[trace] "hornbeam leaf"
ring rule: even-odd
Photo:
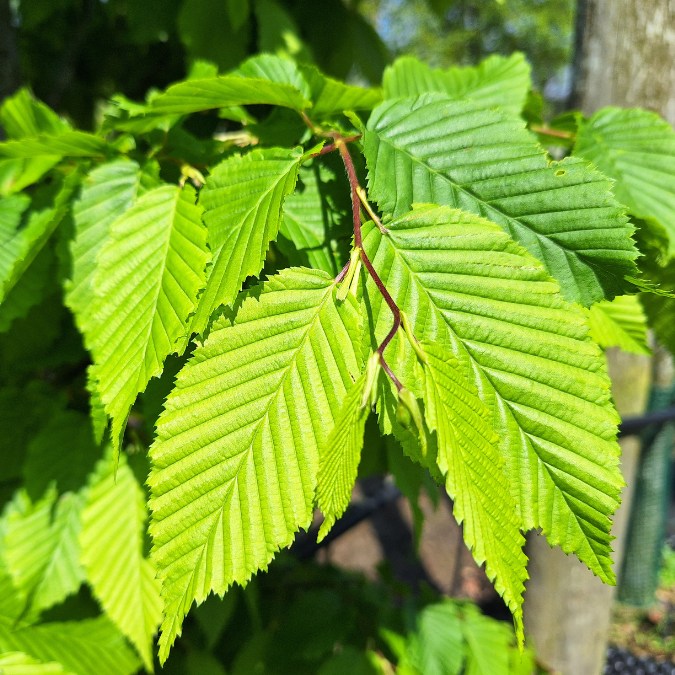
[[[302,65],[301,70],[311,89],[311,97],[313,101],[312,114],[313,116],[338,114],[345,110],[372,110],[382,99],[382,93],[379,89],[367,88],[345,84],[325,75],[312,65]]]
[[[55,490],[46,492],[43,498],[33,504],[25,492],[18,492],[6,513],[4,548],[4,557],[15,586],[27,600],[27,606],[32,615],[57,604],[77,590],[84,579],[83,572],[79,562],[79,551],[78,536],[80,528],[81,497],[73,493],[66,493],[57,502]]]
[[[589,327],[591,336],[602,347],[618,347],[625,351],[640,354],[651,354],[647,341],[647,319],[639,300],[636,296],[617,296],[612,302],[602,301],[592,306],[589,310]]]
[[[369,170],[369,186],[384,213],[398,216],[408,211],[413,203],[429,202],[466,209],[495,222],[545,264],[551,275],[559,281],[565,297],[586,305],[624,292],[631,287],[624,275],[636,275],[635,259],[637,252],[630,237],[633,230],[610,191],[610,181],[578,159],[549,162],[541,148],[532,141],[522,122],[493,110],[484,110],[474,104],[451,101],[439,94],[428,94],[415,99],[386,101],[373,111],[366,130],[364,148]]]
[[[195,333],[203,333],[213,312],[221,305],[232,305],[245,279],[260,272],[270,242],[276,239],[281,219],[284,200],[294,189],[303,155],[299,149],[273,149],[255,150],[245,155],[228,158],[215,167],[200,194],[200,203],[204,210],[204,221],[208,229],[208,243],[214,257],[209,270],[206,288],[201,295],[191,328]]]
[[[347,252],[340,249],[342,243],[346,250],[351,238],[351,231],[342,226],[345,222],[349,207],[348,203],[341,203],[335,174],[327,164],[315,162],[312,166],[300,167],[298,183],[295,192],[287,197],[283,206],[283,218],[279,227],[279,233],[291,241],[297,251],[297,257],[304,256],[309,266],[318,269],[322,269],[334,276],[338,274],[344,262],[340,254]],[[284,244],[279,244],[285,254]],[[288,252],[289,257],[295,252]]]
[[[526,569],[527,559],[523,551],[525,541],[520,529],[520,521],[507,482],[504,459],[499,452],[497,436],[492,426],[491,411],[480,399],[475,384],[468,379],[458,360],[449,349],[445,350],[437,343],[421,342],[424,353],[425,415],[429,427],[436,432],[438,445],[437,460],[439,468],[444,476],[448,494],[453,501],[453,513],[458,522],[463,525],[463,535],[478,564],[485,562],[486,573],[514,615],[518,638],[523,641],[522,597],[527,573]]]
[[[499,436],[511,490],[524,530],[541,527],[550,542],[577,556],[604,581],[614,582],[610,552],[610,519],[618,505],[623,482],[618,466],[619,449],[616,440],[618,416],[613,408],[603,355],[589,336],[584,309],[565,301],[541,264],[494,225],[474,215],[447,207],[421,207],[388,224],[386,236],[370,223],[364,227],[364,249],[398,305],[407,313],[418,339],[448,344],[474,389],[493,415],[492,425]],[[391,313],[383,301],[370,291],[376,336],[380,341],[391,327]],[[396,373],[407,378],[408,372]]]
[[[87,490],[85,507],[82,516],[82,530],[80,538],[82,549],[82,563],[93,592],[107,615],[138,649],[147,670],[153,671],[152,641],[162,616],[161,588],[153,564],[143,556],[144,537],[147,517],[147,510],[145,493],[122,455],[116,473],[110,452],[97,465]]]
[[[72,262],[72,274],[66,285],[65,303],[73,313],[78,327],[85,337],[89,337],[91,330],[88,324],[92,319],[91,308],[94,297],[92,282],[97,263],[96,259],[109,234],[111,223],[130,208],[138,196],[148,189],[157,185],[149,172],[143,170],[135,161],[117,160],[97,167],[86,176],[79,199],[74,203],[73,212],[75,235],[70,247]]]
[[[32,625],[25,625],[17,622],[17,617],[4,611],[4,604],[0,608],[0,653],[20,652],[39,662],[60,664],[69,675],[132,675],[138,671],[140,663],[134,652],[126,643],[123,637],[106,617],[68,622],[57,622]],[[6,598],[13,590],[7,586],[7,579],[0,574],[0,598]],[[42,672],[36,668],[27,672],[36,673]]]
[[[349,504],[353,487],[356,479],[364,438],[365,423],[370,411],[370,405],[362,400],[367,381],[367,374],[365,371],[348,391],[331,432],[319,458],[319,470],[317,480],[317,503],[325,517],[318,534],[318,541],[322,540],[328,533],[337,519],[344,513]]]
[[[110,153],[110,147],[103,138],[81,131],[65,131],[57,135],[43,134],[37,136],[0,142],[0,157],[13,158],[32,158],[44,156],[73,157],[104,157]]]
[[[38,210],[29,211],[21,222],[28,203],[24,195],[17,195],[0,200],[0,304],[4,301],[17,283],[30,267],[64,217],[69,208],[71,196],[79,184],[80,176],[79,171],[73,171],[63,182],[53,198],[52,205]]]
[[[189,80],[172,85],[163,93],[153,99],[149,108],[149,114],[184,114],[217,108],[254,104],[270,104],[301,110],[308,108],[311,104],[298,89],[287,84],[283,84],[260,78],[246,78],[235,75],[208,78]]]
[[[215,323],[209,337],[180,372],[158,423],[156,440],[150,451],[152,470],[148,481],[151,488],[153,556],[163,582],[165,614],[160,641],[160,660],[164,662],[193,601],[202,602],[211,590],[222,595],[233,582],[244,584],[256,571],[266,568],[277,550],[290,544],[298,528],[307,528],[312,518],[319,457],[346,394],[360,370],[359,314],[352,297],[336,306],[334,280],[324,272],[293,267],[245,294],[233,325],[223,317]]]
[[[611,107],[599,110],[590,119],[580,122],[573,154],[580,156],[593,163],[606,175],[616,180],[614,192],[618,200],[627,206],[633,215],[643,218],[655,218],[668,230],[670,241],[670,253],[675,255],[675,132],[669,124],[655,113],[639,109],[622,109]]]
[[[474,67],[453,67],[446,69],[434,69],[413,57],[406,56],[398,59],[386,69],[383,78],[384,93],[386,98],[401,98],[417,96],[429,92],[441,92],[453,99],[468,99],[483,108],[500,107],[512,114],[519,115],[523,107],[531,85],[529,65],[522,54],[515,53],[507,57],[493,55]]]
[[[94,274],[93,282],[96,298],[91,309],[95,331],[88,340],[92,354],[101,397],[107,413],[112,419],[112,439],[117,450],[130,408],[139,392],[143,390],[151,378],[161,373],[164,359],[174,351],[183,349],[188,337],[188,318],[194,310],[199,289],[203,286],[206,261],[205,229],[201,222],[201,209],[195,205],[194,188],[165,185],[147,192],[133,206],[110,225],[110,236],[98,255],[98,268]]]
[[[27,88],[23,88],[3,101],[0,107],[0,124],[9,139],[18,139],[37,136],[41,134],[57,135],[70,129],[69,125],[63,120],[49,107],[35,98]]]
[[[8,652],[0,656],[0,672],[4,675],[72,675],[62,667],[62,665],[55,662],[44,663],[33,658],[22,652]]]
[[[306,99],[310,99],[310,89],[308,84],[295,61],[287,57],[262,53],[245,60],[232,74],[237,76],[264,80],[274,83],[288,85],[300,92]]]

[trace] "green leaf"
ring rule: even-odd
[[[436,343],[422,342],[421,346],[426,358],[424,365],[425,395],[425,417],[430,428],[436,432],[438,445],[438,466],[445,478],[447,492],[453,501],[453,515],[463,527],[463,536],[477,563],[484,563],[487,575],[514,615],[519,640],[523,640],[522,606],[527,559],[523,551],[525,540],[522,534],[515,503],[510,493],[504,461],[498,446],[499,439],[493,428],[491,411],[479,397],[477,389],[452,353],[450,344],[446,350]]]
[[[512,675],[509,666],[510,648],[512,637],[509,627],[502,622],[496,621],[482,615],[477,607],[467,604],[463,609],[462,631],[467,645],[467,652],[466,675]]]
[[[336,306],[334,280],[324,272],[290,268],[245,294],[233,324],[221,318],[179,375],[157,426],[157,440],[150,450],[153,556],[162,579],[166,611],[160,641],[160,658],[163,663],[194,599],[201,603],[211,590],[222,595],[232,583],[245,584],[253,573],[266,567],[277,550],[292,543],[296,530],[308,527],[312,519],[318,460],[348,389],[359,372],[359,317],[354,303],[349,300]]]
[[[4,675],[70,675],[60,664],[53,662],[46,663],[37,660],[21,652],[10,652],[0,655],[0,672]]]
[[[41,134],[57,135],[70,129],[69,125],[63,120],[50,108],[35,98],[27,88],[23,88],[3,101],[0,107],[0,124],[5,131],[7,137],[11,139],[19,139],[29,137],[35,137]]]
[[[364,226],[364,248],[398,305],[407,313],[417,339],[450,345],[469,383],[465,389],[475,390],[493,415],[492,424],[498,434],[512,495],[518,508],[523,530],[541,527],[550,542],[577,556],[604,581],[614,581],[610,551],[610,519],[617,507],[623,482],[618,466],[619,449],[616,440],[618,417],[612,406],[604,358],[597,345],[588,338],[585,310],[563,300],[555,283],[540,264],[493,224],[468,213],[442,207],[422,207],[387,225],[387,236],[371,224]],[[379,297],[369,292],[376,337],[381,340],[391,327],[391,312]],[[407,388],[417,387],[409,372],[396,372]]]
[[[41,156],[36,158],[0,159],[0,198],[18,193],[37,182],[51,169],[60,161],[60,157]]]
[[[268,82],[290,86],[302,94],[305,99],[310,100],[310,87],[296,63],[291,58],[268,54],[258,54],[248,59],[238,68],[232,74],[240,77],[264,80]]]
[[[321,541],[328,533],[337,519],[345,512],[350,502],[352,491],[357,475],[359,462],[363,446],[365,423],[370,411],[368,401],[362,401],[367,382],[367,374],[365,371],[350,388],[336,417],[335,424],[319,456],[319,470],[317,478],[317,503],[324,515],[324,520],[320,528],[317,540]]]
[[[111,224],[131,207],[138,196],[148,189],[157,185],[150,173],[142,170],[136,162],[125,160],[117,160],[102,165],[91,171],[84,180],[81,193],[73,208],[75,235],[70,245],[70,252],[72,260],[72,272],[66,284],[65,304],[72,310],[80,330],[87,339],[90,333],[89,325],[93,319],[91,308],[95,297],[92,285],[93,278],[97,265],[97,256],[108,238]]]
[[[601,109],[589,119],[580,121],[574,153],[593,163],[606,175],[615,180],[614,191],[617,199],[628,207],[632,214],[641,218],[655,218],[668,230],[670,238],[670,253],[675,254],[675,132],[671,126],[655,113],[639,109],[622,109],[611,107]]]
[[[325,75],[312,65],[301,65],[300,69],[309,85],[313,106],[311,112],[313,116],[326,116],[338,114],[345,110],[372,110],[382,99],[382,93],[379,89],[367,88],[346,84]]]
[[[41,231],[33,232],[36,228],[35,223],[32,228],[26,227],[19,229],[23,213],[27,210],[30,204],[30,199],[25,195],[15,195],[0,200],[0,303],[4,300],[13,285],[13,278],[14,270],[20,260],[27,255],[32,239],[39,237]]]
[[[578,159],[550,162],[519,121],[469,103],[453,102],[438,94],[430,94],[414,99],[386,101],[373,112],[366,129],[364,150],[368,164],[370,189],[385,214],[400,215],[408,211],[413,203],[432,202],[472,211],[495,222],[545,264],[551,275],[560,282],[565,297],[586,305],[624,292],[630,286],[622,277],[636,272],[634,258],[638,255],[629,236],[633,230],[610,192],[610,182]]]
[[[92,477],[86,493],[86,504],[82,516],[82,530],[80,538],[82,549],[82,562],[93,593],[107,615],[138,649],[147,670],[153,671],[152,642],[162,616],[161,587],[153,564],[143,556],[143,551],[147,517],[146,495],[123,456],[115,473],[112,453],[108,452],[98,465]]]
[[[185,114],[217,108],[254,104],[263,104],[276,105],[298,110],[308,108],[311,104],[295,87],[260,78],[245,78],[234,75],[228,75],[203,79],[180,82],[169,87],[165,92],[153,99],[149,110],[151,114]]]
[[[592,306],[589,310],[589,325],[591,337],[603,348],[612,347],[618,347],[625,351],[640,354],[651,354],[650,350],[647,344],[647,319],[639,300],[636,296],[618,296],[612,302],[602,301]]]
[[[140,663],[132,649],[128,647],[123,637],[106,617],[59,623],[55,622],[32,626],[16,626],[14,617],[0,615],[0,652],[21,652],[40,662],[60,664],[66,672],[75,675],[131,675],[139,670]]]
[[[422,675],[459,675],[465,660],[465,649],[459,607],[455,602],[447,601],[427,606],[416,618],[416,629],[409,638],[400,666],[414,669]]]
[[[530,67],[522,53],[515,53],[507,57],[493,55],[474,67],[453,67],[446,69],[434,69],[413,57],[407,56],[398,59],[385,70],[383,81],[384,94],[386,98],[400,98],[413,97],[429,92],[440,92],[455,100],[462,99],[471,100],[482,109],[499,107],[516,116],[521,113],[531,85]]]
[[[15,158],[32,158],[46,156],[71,157],[103,157],[110,153],[110,147],[103,138],[81,131],[65,131],[56,136],[43,134],[32,137],[0,142],[0,157]]]
[[[26,317],[31,309],[42,301],[50,280],[54,265],[54,252],[45,246],[9,291],[0,305],[0,333],[8,330],[16,319]]]
[[[164,359],[173,352],[184,350],[188,336],[188,318],[195,308],[197,295],[204,282],[204,271],[207,259],[204,228],[201,222],[201,209],[195,205],[194,188],[165,185],[147,192],[128,210],[110,225],[110,236],[99,252],[93,283],[96,298],[90,310],[95,318],[95,331],[88,340],[96,368],[95,373],[106,412],[112,419],[112,435],[114,446],[118,448],[130,407],[151,378],[161,373]]]
[[[27,453],[23,468],[24,485],[31,498],[35,500],[44,494],[50,484],[54,483],[60,495],[69,491],[76,492],[85,485],[87,477],[100,456],[101,451],[93,437],[90,422],[85,414],[72,410],[59,411],[50,418],[42,416],[41,425],[37,432],[27,445]]]
[[[0,303],[4,302],[17,283],[27,271],[67,212],[72,195],[79,182],[79,175],[77,171],[66,178],[61,186],[57,187],[51,206],[46,206],[40,210],[29,211],[25,216],[21,218],[28,204],[24,195],[17,195],[0,200]],[[38,194],[35,198],[35,203],[43,195]]]
[[[32,615],[59,603],[78,589],[84,579],[83,572],[79,562],[79,548],[78,539],[82,501],[80,496],[69,492],[57,500],[56,490],[50,490],[38,502],[32,503],[25,491],[19,491],[6,511],[5,520],[4,557],[15,587],[27,600],[27,611]]]
[[[276,239],[281,219],[284,200],[294,189],[303,155],[299,149],[273,149],[255,150],[245,155],[228,158],[215,167],[200,194],[200,204],[204,209],[204,221],[208,229],[207,241],[214,257],[208,272],[207,285],[200,298],[191,327],[192,332],[203,333],[213,312],[222,305],[232,305],[245,279],[260,272],[270,242]]]
[[[312,166],[304,166],[299,169],[297,190],[287,197],[283,205],[283,218],[279,228],[279,233],[291,241],[299,254],[305,257],[307,265],[316,269],[322,269],[335,277],[339,271],[344,261],[341,255],[340,243],[345,244],[351,239],[350,232],[344,225],[346,216],[349,211],[348,203],[342,203],[341,196],[346,193],[337,183],[337,176],[327,164],[314,162]],[[288,253],[281,244],[283,252]]]

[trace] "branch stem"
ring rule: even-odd
[[[341,137],[336,137],[335,144],[339,151],[345,167],[350,185],[354,234],[354,246],[359,248],[361,260],[368,273],[393,314],[394,324],[377,349],[382,367],[399,390],[403,387],[388,365],[383,355],[386,348],[393,338],[401,325],[401,311],[373,266],[369,258],[363,249],[361,225],[361,206],[362,198],[360,194],[363,190],[359,184],[354,164],[348,149]],[[369,214],[372,210],[368,206]]]
[[[531,125],[530,130],[536,133],[550,137],[563,139],[568,140],[575,140],[575,135],[574,133],[556,129],[540,125]]]

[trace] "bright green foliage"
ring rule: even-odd
[[[208,228],[208,243],[213,255],[206,287],[202,293],[191,327],[192,332],[203,333],[211,315],[220,305],[232,305],[244,280],[250,275],[257,275],[261,270],[269,244],[276,238],[282,215],[283,200],[294,190],[302,155],[298,150],[271,149],[254,151],[248,154],[227,159],[214,169],[200,195],[200,204],[204,209],[204,221]]]
[[[580,121],[574,153],[593,163],[606,175],[617,181],[614,189],[617,199],[627,206],[632,214],[641,218],[650,217],[655,219],[665,227],[670,237],[670,253],[675,255],[675,132],[671,126],[655,113],[639,109],[624,110],[610,107],[596,112],[590,119]]]
[[[587,336],[586,318],[581,308],[564,301],[541,265],[495,225],[467,213],[441,207],[424,207],[386,225],[390,233],[384,237],[376,227],[368,226],[364,241],[366,250],[401,309],[407,313],[417,335],[442,345],[447,343],[461,365],[469,392],[476,390],[491,411],[510,479],[511,493],[520,514],[522,529],[541,527],[550,541],[575,554],[604,580],[613,581],[610,553],[609,517],[616,509],[623,482],[618,467],[619,448],[615,441],[617,416],[611,405],[609,384],[601,351]],[[376,336],[388,324],[390,311],[381,302],[373,307]],[[415,382],[403,384],[414,390]]]
[[[6,675],[69,675],[60,664],[53,662],[47,663],[41,662],[21,652],[8,652],[0,656],[0,671]]]
[[[649,354],[650,350],[647,344],[647,320],[640,302],[636,296],[618,296],[612,301],[602,301],[592,306],[589,310],[589,328],[591,336],[601,347],[618,347],[625,351],[640,354]]]
[[[413,203],[431,202],[469,210],[495,222],[545,264],[551,275],[559,281],[566,298],[588,305],[605,297],[612,297],[628,287],[621,277],[635,272],[636,251],[629,237],[632,231],[610,191],[610,181],[579,160],[567,159],[559,163],[549,161],[518,119],[468,103],[455,102],[439,94],[428,94],[415,99],[386,101],[374,111],[366,130],[364,150],[368,162],[370,190],[385,214],[400,215],[408,211]]]
[[[516,639],[522,643],[522,593],[527,575],[523,533],[535,528],[612,584],[610,528],[621,490],[617,422],[601,347],[613,345],[645,353],[645,319],[631,292],[661,285],[665,295],[643,301],[659,331],[674,343],[668,290],[674,288],[669,250],[673,249],[672,129],[649,112],[608,109],[579,122],[574,155],[555,163],[519,116],[531,83],[523,56],[494,57],[474,68],[437,69],[403,58],[386,70],[382,90],[340,82],[291,57],[313,53],[300,39],[296,15],[269,1],[249,3],[180,2],[179,34],[192,56],[211,55],[229,74],[219,75],[216,63],[195,62],[191,77],[140,103],[119,96],[103,110],[101,126],[91,132],[76,130],[24,90],[0,105],[0,123],[8,140],[0,144],[0,422],[4,445],[0,527],[0,669],[119,675],[153,668],[158,625],[160,662],[165,662],[192,606],[248,582],[323,511],[322,538],[347,508],[358,472],[388,469],[413,502],[422,490],[448,492],[466,542],[515,616]],[[215,621],[209,599],[171,665],[175,669],[253,673],[287,660],[288,672],[398,672],[411,674],[527,672],[513,657],[510,630],[495,627],[468,607],[445,603],[423,609],[409,639],[388,631],[389,653],[355,619],[349,592],[281,590],[272,606],[256,601],[265,577],[228,595],[227,612]],[[242,62],[200,29],[202,13],[227,26],[219,41],[233,41],[244,57],[252,15],[270,51]],[[348,19],[335,31],[357,48],[369,33]],[[213,657],[230,617],[235,625],[223,665]],[[144,30],[159,36],[164,29],[150,7]],[[361,60],[364,75],[383,67]]]
[[[247,79],[233,75],[203,79],[190,80],[173,85],[162,94],[153,99],[150,112],[163,115],[177,113],[181,114],[245,104],[271,104],[301,110],[311,105],[295,87],[274,82],[267,79]]]
[[[147,670],[153,670],[152,641],[162,616],[162,606],[159,584],[154,566],[143,554],[147,509],[145,494],[125,460],[121,461],[115,473],[113,469],[112,453],[108,452],[98,464],[86,492],[80,539],[83,551],[82,560],[91,589],[107,615],[130,640],[141,655]]]
[[[148,173],[143,172],[136,162],[125,160],[117,160],[102,165],[90,172],[83,181],[81,193],[73,208],[75,235],[71,243],[70,250],[72,261],[72,274],[66,286],[66,303],[73,313],[80,329],[86,337],[95,329],[95,322],[90,330],[85,322],[93,320],[90,308],[95,296],[92,283],[94,273],[97,267],[97,255],[109,237],[110,225],[135,202],[136,198],[150,187],[156,187]]]
[[[338,413],[332,430],[319,456],[319,470],[317,478],[316,498],[318,506],[324,515],[324,520],[318,535],[319,540],[323,539],[330,530],[335,522],[346,510],[350,502],[352,489],[355,482],[363,444],[365,423],[370,411],[367,398],[363,400],[368,382],[365,371],[349,390]]]
[[[463,524],[463,535],[479,565],[484,562],[487,574],[513,613],[516,623],[516,632],[519,639],[523,640],[522,605],[523,583],[527,577],[526,566],[527,559],[522,549],[525,543],[515,505],[510,497],[504,462],[498,447],[499,439],[491,425],[491,411],[479,398],[477,390],[463,375],[459,361],[435,343],[421,343],[424,354],[425,414],[429,428],[436,432],[438,443],[438,466],[445,478],[448,495],[453,499],[453,512],[458,522]]]
[[[415,629],[404,643],[399,643],[396,650],[400,653],[397,672],[403,675],[457,675],[464,673],[475,675],[510,675],[533,672],[530,654],[526,651],[520,653],[511,645],[512,635],[506,626],[486,618],[471,605],[447,601],[427,606],[417,615]],[[516,665],[521,661],[525,662],[525,667],[521,672]],[[391,645],[394,636],[390,636],[389,640]]]
[[[0,651],[5,652],[22,652],[39,661],[46,663],[55,662],[60,664],[66,672],[75,675],[89,675],[93,673],[104,675],[130,675],[138,671],[139,663],[134,653],[127,645],[122,637],[106,617],[59,623],[47,623],[40,625],[15,628],[12,618],[0,617]]]
[[[26,614],[30,617],[58,603],[77,590],[84,579],[83,572],[79,562],[79,549],[78,536],[80,528],[81,496],[71,493],[64,494],[57,502],[56,490],[50,490],[38,501],[33,504],[27,494],[19,491],[5,514],[4,558],[15,588],[26,601]]]
[[[341,203],[337,194],[337,178],[334,171],[326,165],[316,162],[311,166],[302,166],[298,174],[298,184],[294,193],[288,196],[283,205],[283,218],[279,227],[279,233],[292,242],[293,247],[285,247],[281,244],[282,251],[288,255],[292,263],[298,263],[336,275],[339,271],[341,259],[339,245],[347,239],[349,231],[342,226],[347,210]]]
[[[164,660],[194,599],[202,602],[211,590],[222,595],[233,582],[245,583],[256,570],[267,566],[276,550],[290,544],[296,531],[310,524],[319,456],[351,380],[359,372],[359,362],[352,345],[359,343],[357,312],[349,300],[337,307],[333,280],[323,272],[290,269],[251,292],[240,307],[233,324],[223,318],[215,324],[203,347],[198,349],[179,376],[158,423],[158,438],[150,451],[153,467],[151,472],[153,557],[162,578],[166,613],[160,641],[160,658]]]
[[[312,115],[327,115],[336,114],[346,110],[370,110],[382,100],[382,93],[378,90],[348,85],[323,75],[313,66],[306,65],[301,67],[301,71],[309,86],[313,102]]]
[[[62,157],[105,157],[109,151],[109,147],[101,137],[78,131],[66,131],[56,136],[48,135],[40,135],[35,137],[0,142],[0,157],[21,159],[19,158],[51,157],[55,156]]]
[[[129,410],[139,392],[144,390],[150,378],[161,374],[164,359],[176,350],[183,352],[188,336],[188,318],[195,309],[197,294],[203,283],[207,256],[204,227],[201,223],[201,209],[194,204],[196,194],[192,188],[166,185],[147,192],[128,210],[110,225],[110,236],[97,257],[97,271],[92,280],[96,297],[90,310],[94,318],[96,332],[89,337],[99,391],[107,413],[112,419],[112,440],[117,449]]]
[[[400,57],[394,64],[386,69],[383,80],[385,98],[402,98],[418,96],[431,91],[440,92],[455,100],[467,99],[484,108],[501,108],[509,113],[517,115],[521,112],[531,85],[530,78],[530,68],[523,55],[516,53],[507,58],[496,55],[490,57],[475,67],[455,67],[443,70],[431,68],[426,64],[412,57]]]

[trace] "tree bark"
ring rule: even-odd
[[[607,105],[637,106],[655,110],[675,124],[675,0],[579,0],[577,28],[577,78],[574,103],[587,115]],[[560,675],[599,674],[603,667],[614,589],[605,586],[574,558],[548,546],[541,537],[533,536],[528,543],[531,579],[528,583],[525,604],[526,631],[541,662]],[[649,361],[642,357],[611,351],[607,357],[617,409],[622,417],[643,413],[646,404],[650,378]],[[639,441],[634,437],[622,440],[622,471],[627,484],[613,527],[615,571],[620,569],[639,453]]]

